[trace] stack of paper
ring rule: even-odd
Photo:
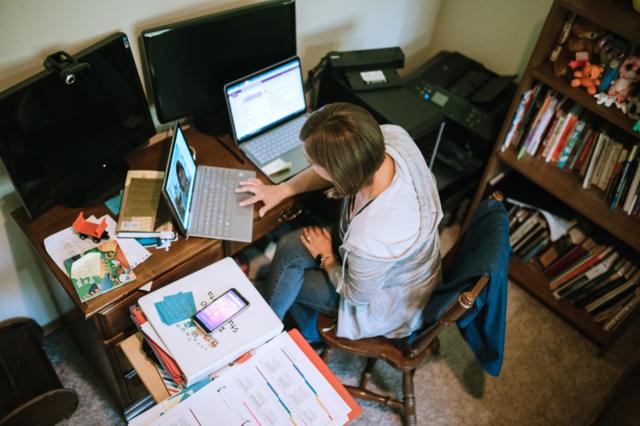
[[[287,333],[282,333],[269,342],[263,345],[245,362],[232,366],[196,392],[186,392],[166,400],[131,421],[131,426],[156,425],[200,425],[209,424],[232,425],[276,425],[342,425],[355,418],[362,410],[298,332],[294,331]]]
[[[81,240],[70,226],[44,239],[45,248],[50,257],[63,272],[68,275],[64,262],[71,257],[84,253],[89,250],[97,247],[106,241],[95,243],[89,238]],[[131,268],[135,268],[152,254],[134,239],[115,239],[118,243]],[[114,240],[116,223],[109,215],[105,215],[98,219],[94,216],[90,216],[87,220],[93,222],[99,222],[104,218],[107,222],[107,231],[111,237],[110,241]]]
[[[147,321],[142,330],[147,338],[153,341],[173,359],[181,371],[187,386],[206,378],[211,374],[250,350],[254,349],[279,334],[283,328],[282,323],[238,266],[231,258],[226,258],[218,262],[140,298],[138,304]],[[206,334],[194,325],[191,319],[192,315],[232,287],[250,303],[247,308],[212,334]]]

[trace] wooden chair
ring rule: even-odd
[[[78,395],[74,390],[63,387],[53,367],[42,346],[43,330],[36,322],[28,318],[19,317],[0,321],[0,426],[17,426],[21,425],[40,426],[53,425],[72,415],[78,404]]]
[[[471,282],[465,282],[454,288],[455,293],[449,297],[443,306],[433,306],[443,303],[443,297],[432,297],[425,310],[425,326],[411,343],[401,346],[389,339],[382,336],[357,340],[344,339],[336,336],[336,320],[323,315],[318,316],[318,330],[326,348],[322,355],[326,362],[330,349],[336,349],[368,358],[358,386],[345,386],[349,393],[356,398],[378,402],[400,411],[404,416],[405,425],[416,425],[416,415],[413,377],[416,369],[432,354],[437,355],[439,351],[438,335],[447,327],[454,323],[473,307],[477,297],[485,288],[490,278],[486,275],[481,275]],[[401,400],[366,389],[372,369],[378,359],[382,359],[395,369],[403,372],[403,396]],[[446,278],[447,272],[456,268],[463,259],[455,259],[459,243],[443,258],[443,268]],[[504,241],[508,245],[508,219],[506,229],[502,229],[499,236],[493,237],[493,243]],[[507,268],[508,260],[504,254],[496,253],[494,257],[500,262],[500,267]],[[506,212],[502,207],[493,211],[506,217]],[[501,201],[501,194],[493,194],[492,198]]]

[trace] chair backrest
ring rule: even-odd
[[[484,291],[492,275],[499,273],[506,274],[510,251],[509,241],[508,216],[502,203],[494,199],[487,199],[480,204],[468,229],[443,260],[444,281],[434,291],[423,315],[425,327],[411,343],[403,348],[404,355],[410,359],[421,356],[443,329],[456,322],[473,308],[479,295]]]

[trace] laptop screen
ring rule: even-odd
[[[300,61],[297,57],[280,63],[225,86],[225,93],[236,140],[241,142],[284,121],[288,118],[306,111],[306,103],[304,92]]]
[[[186,141],[179,125],[176,125],[173,138],[170,156],[167,165],[164,183],[164,190],[167,200],[173,211],[175,216],[184,232],[188,229],[189,215],[195,181],[196,164],[191,155]]]

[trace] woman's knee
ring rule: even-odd
[[[302,233],[302,229],[301,229],[290,232],[279,239],[277,244],[276,253],[285,254],[304,252],[306,252],[306,249],[303,245],[300,239]]]

